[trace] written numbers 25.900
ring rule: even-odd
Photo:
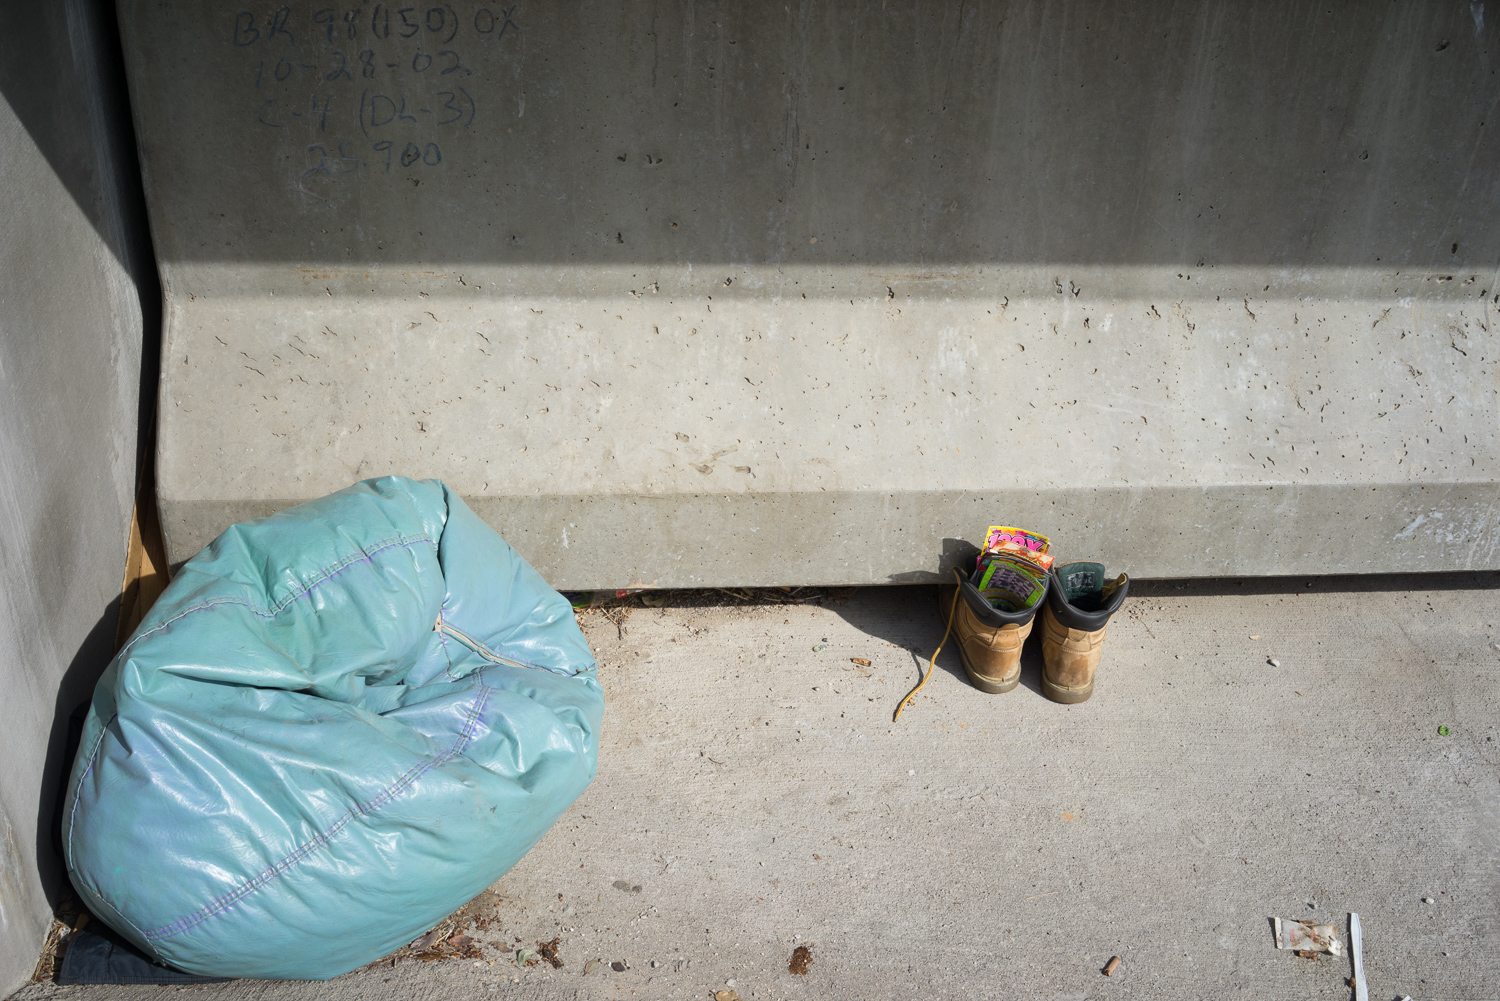
[[[307,147],[310,165],[300,173],[303,178],[310,178],[320,174],[330,176],[353,173],[362,167],[372,166],[358,156],[354,142],[345,140],[321,144],[314,144]],[[383,168],[382,173],[389,173],[394,161],[407,168],[419,166],[435,167],[442,163],[442,152],[437,143],[429,142],[423,145],[408,141],[402,147],[390,140],[383,140],[373,144],[371,148],[376,155],[373,166]]]

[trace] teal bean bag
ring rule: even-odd
[[[156,960],[190,973],[229,977],[326,979],[362,966],[410,942],[501,877],[535,844],[595,776],[603,701],[595,664],[568,603],[443,483],[388,476],[229,530],[186,564],[100,679],[70,779],[62,831],[69,877],[91,911]]]

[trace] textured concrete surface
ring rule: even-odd
[[[636,609],[626,617],[585,616],[609,699],[598,780],[528,857],[493,889],[484,960],[376,966],[324,984],[239,983],[190,989],[208,999],[394,998],[701,999],[730,988],[743,999],[991,998],[1348,998],[1348,960],[1307,961],[1273,949],[1270,917],[1315,918],[1344,927],[1349,910],[1363,915],[1370,998],[1476,999],[1500,996],[1500,723],[1500,624],[1493,577],[1413,580],[1416,591],[1329,591],[1351,583],[1319,579],[1301,592],[1227,583],[1212,589],[1142,585],[1113,623],[1099,688],[1090,703],[1066,708],[1040,697],[1034,655],[1017,691],[993,697],[969,688],[948,651],[920,701],[893,726],[891,711],[942,634],[931,588],[868,589],[842,605]],[[174,989],[30,987],[19,1000],[180,997]],[[506,950],[559,936],[564,968],[516,969]],[[786,972],[792,949],[808,943],[815,959],[805,978]],[[1124,962],[1111,979],[1099,971],[1113,954]]]
[[[991,509],[1154,576],[1495,568],[1500,557],[1500,461],[1488,444],[1500,422],[1493,325],[1500,312],[1500,192],[1495,117],[1500,16],[1468,1],[1405,5],[982,3],[740,5],[647,0],[574,6],[327,7],[309,0],[263,8],[126,0],[121,15],[167,303],[160,484],[170,558],[181,562],[228,525],[384,472],[445,478],[558,586],[877,583],[929,580],[946,565],[945,540],[982,532]]]
[[[62,776],[68,714],[84,699],[111,654],[137,466],[143,320],[134,280],[149,263],[136,244],[145,236],[132,150],[123,144],[120,125],[126,125],[117,52],[105,3],[69,0],[55,4],[0,4],[0,253],[0,694],[0,996],[29,979],[64,877],[53,850],[54,806]]]

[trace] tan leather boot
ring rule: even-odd
[[[1043,693],[1059,703],[1081,703],[1091,696],[1102,655],[1108,620],[1122,604],[1128,592],[1128,577],[1124,574],[1111,581],[1105,579],[1105,567],[1100,563],[1077,562],[1053,567],[1047,597],[1047,607],[1043,614]]]
[[[956,572],[956,584],[940,587],[940,609],[945,621],[952,615],[951,631],[956,640],[962,664],[971,683],[981,691],[997,694],[1015,689],[1020,679],[1020,657],[1023,644],[1032,629],[1037,607],[1014,613],[1001,611],[991,606],[973,584]]]

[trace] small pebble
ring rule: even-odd
[[[1275,658],[1268,658],[1267,663],[1271,666],[1279,668],[1281,665],[1279,660]]]
[[[1425,904],[1431,905],[1435,904],[1435,899],[1429,896],[1422,899]]]

